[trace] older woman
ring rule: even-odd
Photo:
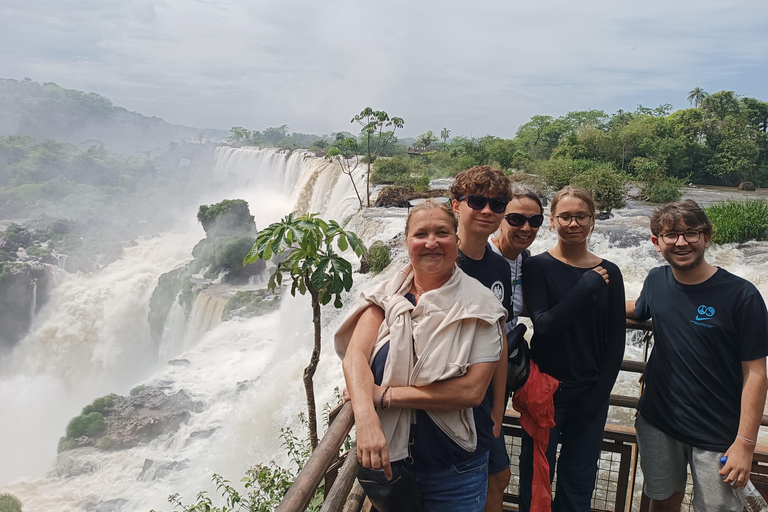
[[[492,292],[457,268],[458,244],[456,219],[450,210],[432,200],[411,209],[406,224],[407,248],[410,262],[392,278],[365,291],[336,334],[336,351],[343,359],[343,368],[356,422],[358,459],[363,467],[382,470],[389,480],[394,467],[407,466],[413,473],[424,510],[482,511],[486,498],[488,449],[493,438],[489,385],[501,352],[506,312]]]

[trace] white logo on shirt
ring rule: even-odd
[[[503,303],[504,293],[504,289],[503,285],[501,281],[496,281],[491,285],[490,289],[497,298]]]

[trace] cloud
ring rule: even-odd
[[[637,2],[549,0],[536,3],[446,1],[438,3],[333,1],[324,3],[304,2],[141,0],[41,0],[4,7],[0,14],[0,42],[16,51],[0,54],[0,66],[6,78],[30,78],[107,95],[118,105],[173,122],[202,127],[246,126],[256,129],[287,123],[293,131],[324,133],[350,128],[349,119],[367,105],[406,118],[405,134],[413,135],[447,126],[456,134],[494,134],[509,137],[533,114],[561,115],[570,110],[594,108],[610,111],[668,102],[682,109],[689,90],[700,85],[711,92],[726,89],[765,99],[768,42],[763,33],[768,23],[768,4],[760,0],[737,0],[731,3],[655,0]]]

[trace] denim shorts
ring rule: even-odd
[[[724,454],[694,447],[670,437],[643,419],[642,415],[638,415],[636,422],[637,439],[640,455],[640,462],[644,477],[644,493],[653,500],[665,500],[675,493],[685,490],[687,478],[687,466],[690,464],[694,491],[693,506],[695,511],[727,511],[742,512],[743,506],[730,486],[724,483],[719,473],[721,466],[719,459]]]
[[[503,429],[499,438],[495,439],[490,447],[488,469],[489,474],[494,474],[499,473],[510,467],[510,460],[505,440]]]
[[[488,451],[470,460],[443,468],[419,468],[418,464],[414,465],[413,469],[422,502],[424,512],[483,512],[487,495],[488,475]]]

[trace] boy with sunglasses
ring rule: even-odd
[[[637,406],[639,411],[636,427],[646,494],[652,500],[651,511],[679,511],[685,489],[687,468],[690,463],[694,489],[693,506],[697,510],[741,511],[743,506],[728,484],[741,489],[748,480],[768,386],[765,357],[768,353],[768,315],[764,301],[753,284],[705,261],[704,254],[712,235],[712,225],[703,210],[691,199],[660,206],[650,218],[652,241],[669,265],[651,269],[638,300],[627,302],[627,318],[653,319],[655,345],[644,372],[645,390]],[[721,469],[720,456],[729,456]]]
[[[458,265],[464,272],[478,280],[492,291],[507,310],[507,321],[513,320],[511,292],[511,272],[507,261],[492,250],[487,238],[498,229],[511,196],[509,181],[502,172],[489,166],[475,166],[458,174],[450,189],[453,209],[458,218],[459,256]],[[486,450],[490,448],[489,465],[488,495],[485,510],[501,510],[504,490],[508,484],[510,477],[509,467],[510,463],[501,427],[506,404],[507,347],[506,342],[484,402],[490,405],[492,398],[491,416],[493,420],[493,438],[482,444]],[[481,444],[478,439],[478,450]]]

